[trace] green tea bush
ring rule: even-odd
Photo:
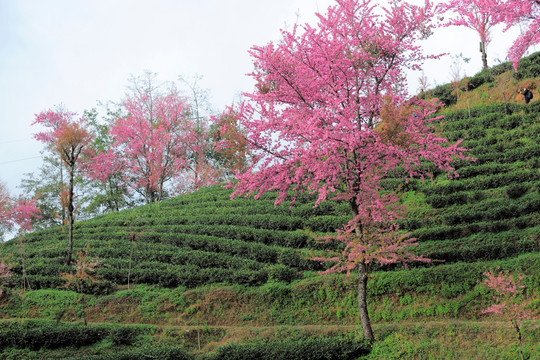
[[[320,216],[312,217],[306,220],[305,226],[312,231],[317,232],[334,232],[338,229],[342,229],[344,225],[350,221],[351,216],[339,216],[326,215]]]
[[[123,326],[119,327],[114,327],[110,329],[109,335],[114,345],[131,345],[135,342],[137,338],[141,333],[141,329],[137,327],[129,326]]]
[[[517,79],[534,78],[540,77],[540,52],[536,52],[531,55],[521,59],[518,67],[518,71],[515,76]]]
[[[534,251],[536,246],[535,234],[538,232],[538,228],[532,228],[525,231],[512,230],[496,233],[481,233],[475,234],[469,237],[452,240],[431,242],[421,242],[416,252],[423,254],[428,258],[435,260],[442,260],[447,263],[458,262],[470,262],[503,259]]]
[[[239,344],[229,344],[219,348],[215,353],[206,357],[206,360],[250,360],[254,359],[267,360],[289,360],[293,359],[298,360],[350,360],[359,358],[361,356],[369,354],[371,347],[368,341],[363,341],[342,337],[332,337],[328,338],[305,338],[294,340],[275,342]]]
[[[59,277],[59,275],[44,276],[40,275],[28,275],[28,280],[33,290],[34,289],[44,289],[57,288],[61,287],[65,284],[65,280]],[[22,278],[20,281],[16,281],[16,283],[22,283]]]
[[[61,324],[28,322],[19,326],[12,323],[8,325],[4,324],[3,328],[0,331],[0,348],[10,347],[17,348],[29,348],[34,350],[38,350],[42,348],[53,349],[70,346],[78,347],[91,345],[100,341],[110,334],[106,327],[90,325],[88,326],[68,324]]]
[[[64,359],[67,360],[149,360],[153,359],[166,360],[193,360],[195,357],[182,347],[176,346],[160,346],[146,345],[142,347],[128,350],[112,351],[98,355],[82,355],[75,357]]]
[[[419,97],[424,99],[429,98],[437,98],[443,103],[447,106],[454,105],[457,101],[457,96],[453,92],[454,88],[453,88],[452,84],[445,84],[436,87],[433,89],[419,95]]]
[[[230,283],[235,284],[254,286],[260,285],[266,283],[268,279],[268,273],[263,270],[256,271],[242,270],[232,272],[231,277],[229,281]]]
[[[281,264],[276,264],[268,267],[267,270],[268,276],[268,280],[273,281],[290,283],[292,281],[298,278],[298,272],[291,268]]]
[[[295,268],[301,270],[307,270],[318,271],[323,270],[323,267],[318,263],[314,261],[309,258],[301,256],[297,251],[290,249],[283,249],[279,254],[277,259],[277,263],[284,265],[291,268]]]

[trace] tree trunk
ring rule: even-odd
[[[74,168],[70,166],[69,173],[69,183],[68,206],[68,212],[67,216],[68,224],[68,249],[66,257],[64,263],[65,265],[69,265],[72,259],[73,243],[73,235],[74,213],[73,197],[74,195]]]
[[[480,50],[482,54],[483,71],[488,69],[487,57],[486,46],[485,42],[482,41],[480,44]]]
[[[369,340],[370,342],[374,342],[374,337],[370,319],[369,317],[367,305],[367,292],[368,272],[366,263],[360,262],[359,265],[359,272],[358,295],[358,302],[360,318],[363,332],[364,338]]]
[[[518,338],[520,349],[520,354],[521,360],[524,360],[525,358],[523,351],[522,344],[522,337],[521,333],[520,328],[516,320],[512,320],[512,323],[518,334]]]
[[[61,156],[60,163],[60,189],[63,190],[64,188],[63,167],[62,163],[63,161],[62,157]],[[66,211],[64,204],[62,204],[61,209],[61,215],[62,225],[66,219]]]
[[[364,338],[372,342],[374,341],[374,337],[370,319],[369,317],[367,303],[367,293],[368,271],[368,265],[362,261],[358,265],[359,274],[358,293],[358,304],[360,317]],[[358,207],[354,199],[350,201],[350,207],[352,214],[355,218],[358,214]],[[355,230],[357,236],[362,237],[362,230],[357,223]]]

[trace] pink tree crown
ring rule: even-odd
[[[366,263],[376,260],[382,264],[411,259],[426,261],[422,258],[402,250],[415,244],[414,239],[405,239],[394,225],[399,216],[397,197],[384,194],[380,181],[399,166],[404,178],[431,176],[425,165],[431,163],[451,176],[457,176],[451,164],[458,158],[465,159],[460,142],[453,144],[435,132],[433,122],[442,119],[434,116],[440,105],[437,101],[426,101],[408,96],[404,76],[405,69],[419,70],[424,60],[440,56],[424,54],[418,42],[431,35],[432,20],[441,11],[427,0],[422,7],[394,1],[386,6],[355,0],[338,0],[336,5],[329,8],[326,15],[318,14],[319,22],[316,27],[295,25],[291,31],[282,31],[282,38],[279,42],[251,48],[255,69],[251,75],[256,81],[256,90],[245,95],[247,99],[236,111],[254,159],[253,164],[247,171],[237,171],[232,197],[253,195],[257,198],[267,191],[278,191],[277,204],[289,199],[293,204],[299,192],[317,193],[316,205],[328,199],[343,201],[350,203],[353,218],[336,237],[348,245],[343,254],[330,260],[339,262],[333,270],[348,271],[359,262]]]
[[[512,61],[515,71],[517,71],[519,62],[526,52],[530,47],[540,43],[540,1],[536,0],[506,0],[503,4],[502,8],[496,15],[507,24],[506,30],[514,25],[519,25],[523,27],[523,31],[518,37],[508,51],[508,58]]]
[[[38,199],[27,200],[23,199],[16,201],[10,198],[6,203],[4,207],[0,209],[0,225],[10,231],[18,228],[18,230],[24,232],[32,230],[32,220],[34,219],[41,218],[40,214],[40,210],[36,205]]]
[[[491,41],[491,30],[493,26],[502,22],[502,19],[498,15],[503,8],[502,0],[452,0],[445,4],[446,9],[454,12],[456,16],[446,21],[445,26],[464,26],[474,30],[478,33],[481,39],[487,46]]]
[[[423,60],[439,56],[425,56],[416,43],[427,36],[430,28],[429,20],[435,13],[429,2],[422,8],[403,3],[383,10],[381,15],[369,1],[339,1],[337,6],[329,8],[327,17],[320,15],[318,28],[295,26],[291,32],[282,31],[283,38],[280,43],[251,48],[256,70],[251,76],[257,81],[257,91],[245,95],[249,100],[241,105],[239,113],[256,160],[250,171],[236,174],[239,181],[233,196],[277,190],[281,193],[276,203],[282,202],[290,190],[306,189],[319,193],[318,203],[326,199],[328,194],[336,193],[344,199],[354,193],[366,192],[372,194],[378,190],[378,180],[399,164],[405,164],[408,175],[419,175],[421,166],[419,155],[452,173],[450,163],[462,149],[431,132],[432,115],[437,109],[437,104],[416,99],[410,100],[414,109],[401,128],[411,137],[406,144],[383,143],[374,128],[381,121],[379,115],[385,96],[397,109],[408,101],[403,80],[403,72],[405,68],[419,69]]]
[[[40,125],[46,129],[35,134],[33,138],[47,145],[54,145],[60,141],[66,142],[68,146],[85,145],[91,141],[91,136],[87,136],[85,129],[86,125],[86,118],[83,116],[77,119],[74,118],[78,115],[76,113],[63,110],[54,110],[50,109],[35,115],[36,116],[31,125]]]
[[[494,302],[490,307],[483,311],[483,313],[491,313],[502,314],[509,320],[521,326],[523,321],[528,320],[534,321],[537,319],[532,312],[525,307],[522,296],[523,290],[526,287],[522,284],[523,276],[519,275],[517,278],[512,274],[507,271],[498,271],[498,273],[492,270],[484,273],[486,277],[483,282],[487,287],[493,291],[493,298]]]

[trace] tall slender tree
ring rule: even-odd
[[[254,156],[254,164],[245,171],[237,172],[234,196],[255,194],[255,198],[268,191],[278,191],[277,204],[289,199],[293,204],[298,192],[318,193],[316,205],[328,199],[349,203],[351,219],[340,231],[337,238],[346,244],[345,252],[324,260],[336,262],[329,272],[359,270],[358,305],[364,336],[370,340],[374,339],[367,309],[367,287],[370,265],[427,260],[407,250],[416,242],[397,232],[396,219],[400,216],[396,196],[382,193],[380,181],[399,166],[405,178],[430,175],[424,164],[431,163],[451,175],[455,175],[451,164],[455,159],[464,157],[459,144],[451,144],[432,130],[433,114],[437,109],[437,103],[408,98],[402,76],[407,68],[419,70],[424,59],[438,57],[424,54],[418,42],[431,34],[431,20],[437,12],[427,0],[423,6],[414,6],[402,1],[382,5],[360,0],[338,0],[336,5],[330,7],[325,15],[319,15],[317,27],[295,25],[291,31],[283,31],[280,42],[251,48],[255,70],[251,75],[256,81],[256,90],[245,95],[247,100],[237,108],[240,125],[246,130],[246,139]]]
[[[450,19],[446,24],[448,26],[464,26],[476,31],[480,38],[480,49],[483,69],[488,69],[487,54],[487,47],[492,39],[491,29],[496,25],[502,23],[502,19],[496,15],[501,8],[502,0],[450,0],[445,7],[455,13],[455,17]]]
[[[112,173],[122,169],[124,183],[130,188],[138,192],[143,196],[146,203],[159,202],[167,191],[167,184],[188,168],[189,156],[193,142],[194,130],[193,122],[189,118],[189,108],[186,99],[182,97],[174,87],[164,90],[155,84],[155,75],[148,73],[143,79],[133,79],[132,91],[122,103],[123,111],[126,115],[116,118],[110,127],[109,132],[112,139],[112,145],[105,151],[99,152],[89,159],[95,171],[91,172],[103,180]]]
[[[83,151],[83,159],[80,170],[86,181],[84,182],[86,194],[84,195],[85,205],[81,210],[85,216],[96,215],[103,213],[118,211],[135,206],[139,203],[132,193],[128,191],[127,185],[123,178],[121,164],[120,162],[115,160],[114,153],[107,153],[107,152],[114,142],[109,131],[111,125],[118,118],[123,116],[121,108],[114,108],[107,105],[105,116],[100,117],[96,108],[85,112],[85,117],[88,121],[88,127],[93,136],[92,142],[88,144]],[[99,163],[93,160],[98,156],[98,154],[106,153],[108,155],[100,158],[106,160]]]
[[[36,133],[35,138],[49,146],[59,155],[62,162],[68,173],[68,185],[62,189],[61,198],[67,209],[68,241],[68,250],[64,261],[67,266],[71,263],[73,246],[74,203],[74,180],[77,167],[77,162],[83,148],[91,141],[92,137],[87,130],[84,116],[77,120],[73,119],[77,114],[61,110],[48,110],[36,115],[33,125],[40,125],[48,129],[47,130]]]
[[[210,99],[209,91],[200,87],[199,83],[202,78],[200,75],[195,75],[190,78],[179,76],[179,80],[183,86],[187,91],[187,98],[189,105],[189,119],[192,123],[192,139],[188,149],[188,156],[187,169],[176,181],[177,185],[176,188],[178,192],[188,192],[219,183],[222,178],[222,170],[217,165],[211,155],[212,142],[209,133],[212,110]]]
[[[38,229],[41,229],[64,224],[67,217],[67,209],[61,199],[61,194],[66,182],[62,162],[58,154],[49,147],[41,151],[42,159],[42,163],[40,167],[33,172],[25,173],[21,181],[20,188],[26,198],[33,198],[37,199],[37,205],[41,212],[41,218],[33,220],[33,226]],[[76,177],[75,186],[81,186]]]

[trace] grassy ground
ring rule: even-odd
[[[376,341],[370,354],[359,359],[519,359],[520,348],[516,333],[509,323],[491,319],[487,321],[463,321],[457,320],[418,322],[381,323],[375,324]],[[118,345],[109,339],[105,339],[95,345],[77,348],[62,348],[50,350],[4,349],[0,354],[3,359],[33,359],[41,358],[54,359],[120,352],[130,348],[180,346],[196,357],[201,358],[227,344],[236,343],[267,342],[315,337],[333,337],[337,336],[358,337],[361,331],[358,326],[324,325],[292,326],[258,326],[152,326],[131,345]],[[527,359],[538,359],[540,352],[540,331],[537,327],[527,324],[523,330],[523,351]]]

